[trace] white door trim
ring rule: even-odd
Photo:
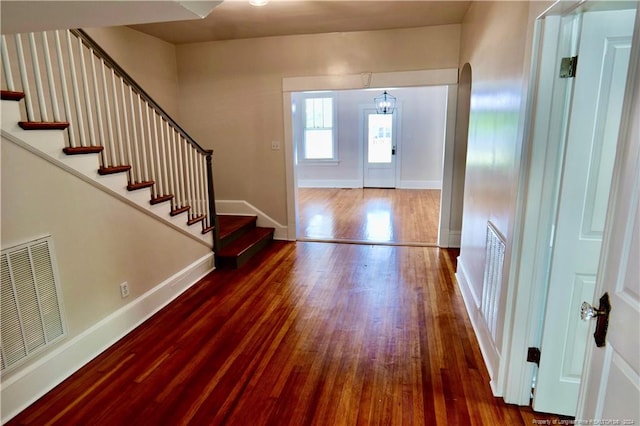
[[[550,251],[549,242],[552,235],[553,215],[556,205],[558,163],[561,159],[561,152],[552,143],[563,131],[561,120],[564,113],[563,98],[572,91],[570,86],[554,92],[554,85],[557,57],[571,54],[571,34],[562,32],[562,19],[568,20],[578,6],[588,7],[596,2],[558,1],[538,18],[533,42],[531,76],[529,81],[530,101],[526,111],[531,114],[531,121],[525,125],[525,140],[521,165],[523,174],[519,189],[519,194],[525,194],[518,201],[513,248],[513,262],[508,282],[503,346],[502,350],[503,358],[498,375],[495,380],[505,402],[529,406],[531,386],[536,365],[525,362],[528,347],[538,345],[540,341],[541,325],[547,289],[538,284],[546,281]],[[638,31],[637,24],[633,50],[638,49]],[[547,18],[545,31],[541,31],[543,18]],[[568,79],[565,84],[572,85]]]

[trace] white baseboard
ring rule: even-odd
[[[397,186],[398,189],[436,189],[440,190],[442,187],[442,180],[400,180]]]
[[[500,366],[501,356],[492,339],[491,334],[479,309],[479,305],[476,301],[461,257],[458,257],[457,262],[456,280],[460,289],[474,332],[478,341],[481,352],[490,377],[490,384],[493,395],[497,397],[502,396],[498,390],[495,381]]]
[[[363,186],[362,180],[356,180],[345,179],[341,180],[337,179],[309,179],[305,180],[299,179],[298,182],[298,187],[301,188],[362,188]]]
[[[461,236],[461,231],[454,231],[447,229],[441,228],[439,235],[439,246],[449,248],[460,248]]]
[[[279,240],[288,240],[288,227],[281,224],[256,207],[243,200],[216,200],[216,213],[220,215],[231,214],[257,216],[257,224],[258,226],[275,228],[274,239]]]
[[[328,179],[323,180],[317,179],[308,179],[304,180],[298,180],[298,188],[362,188],[363,184],[362,180]],[[442,189],[442,181],[434,180],[435,181],[425,180],[400,180],[395,188],[400,189]]]
[[[214,257],[212,252],[204,256],[128,304],[68,341],[58,347],[35,363],[12,373],[7,379],[3,377],[0,392],[2,400],[2,425],[8,421],[68,377],[137,327],[150,317],[168,304],[214,269]]]

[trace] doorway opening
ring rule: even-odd
[[[443,164],[449,91],[447,85],[386,89],[398,98],[398,105],[392,114],[378,114],[372,99],[383,89],[297,92],[291,93],[291,104],[296,185],[297,239],[308,241],[331,241],[376,244],[433,246],[438,245],[438,239],[443,181]],[[311,125],[318,122],[319,113],[328,119],[322,120],[323,130],[331,128],[331,135],[326,134],[325,146],[330,147],[323,158],[310,158],[306,152],[314,152]],[[312,109],[318,99],[333,99],[332,111]]]

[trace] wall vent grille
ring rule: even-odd
[[[8,370],[66,334],[63,315],[60,287],[54,260],[53,244],[52,237],[48,236],[3,250],[0,257],[1,293],[1,311],[0,360],[2,371]]]
[[[503,237],[491,222],[487,222],[486,255],[481,309],[492,338],[494,342],[497,342],[497,328],[499,313],[502,283],[505,249],[505,241]]]

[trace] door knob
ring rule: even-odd
[[[580,315],[582,320],[586,321],[595,318],[597,319],[596,328],[594,334],[594,339],[597,347],[601,347],[605,346],[606,334],[607,333],[609,316],[611,309],[608,293],[605,293],[600,299],[600,306],[596,309],[587,302],[582,302]]]
[[[602,315],[605,313],[604,312],[595,308],[587,302],[586,301],[582,303],[580,315],[582,320],[585,321],[595,318],[597,316]]]

